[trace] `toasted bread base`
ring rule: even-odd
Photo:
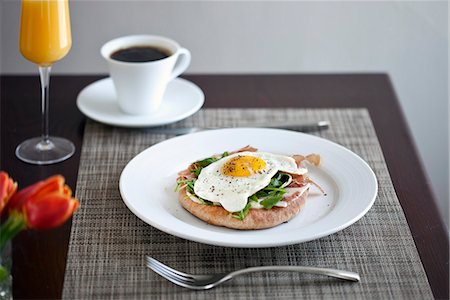
[[[273,227],[288,221],[298,214],[302,207],[304,206],[309,190],[306,190],[302,195],[292,199],[287,207],[274,207],[270,209],[250,209],[249,213],[242,221],[232,217],[230,213],[220,206],[213,206],[200,204],[193,201],[186,195],[186,190],[182,188],[179,192],[179,200],[181,204],[185,209],[198,218],[210,224],[235,229],[244,230],[263,229]]]

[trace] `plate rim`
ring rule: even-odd
[[[159,230],[177,237],[192,241],[215,246],[219,246],[241,248],[267,248],[291,245],[302,243],[318,239],[339,232],[360,220],[372,207],[376,199],[378,192],[378,181],[374,172],[367,162],[358,155],[349,149],[339,144],[324,138],[300,132],[284,129],[244,127],[237,127],[235,128],[226,128],[203,131],[170,138],[155,144],[143,150],[128,161],[121,173],[119,179],[119,190],[122,200],[130,211],[141,220],[147,224]],[[362,164],[370,177],[370,179],[374,185],[368,205],[356,215],[344,223],[309,237],[310,238],[291,239],[284,241],[270,242],[253,242],[249,243],[241,242],[237,243],[220,240],[211,241],[210,239],[199,236],[191,235],[175,230],[168,226],[154,221],[137,211],[127,199],[123,192],[124,176],[133,160],[143,155],[151,148],[166,142],[180,139],[184,139],[188,136],[199,135],[212,132],[233,131],[235,130],[264,130],[293,133],[305,136],[308,138],[316,139],[336,147],[340,148],[351,155],[355,159]]]
[[[155,122],[151,121],[147,121],[137,122],[132,124],[127,122],[119,121],[114,122],[100,118],[96,115],[94,115],[90,112],[91,110],[87,109],[82,100],[83,94],[93,86],[93,85],[108,81],[112,81],[112,77],[106,77],[92,82],[86,86],[78,93],[76,103],[78,109],[87,117],[97,122],[108,125],[117,127],[126,128],[148,128],[166,125],[174,123],[180,121],[189,117],[199,111],[202,107],[205,101],[205,96],[203,90],[197,85],[191,81],[180,77],[174,78],[171,82],[173,81],[185,84],[197,93],[199,94],[199,101],[189,110],[175,117],[170,118],[165,121]],[[144,116],[135,116],[141,118]],[[151,119],[151,115],[147,118]],[[127,115],[128,118],[132,115]]]

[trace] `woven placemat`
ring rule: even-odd
[[[74,299],[111,298],[119,299],[128,298],[233,299],[282,299],[332,298],[423,299],[432,298],[432,294],[408,226],[395,192],[368,112],[364,109],[205,109],[175,126],[235,126],[249,122],[258,122],[272,120],[331,120],[331,129],[316,134],[346,146],[367,161],[376,174],[379,184],[378,197],[372,209],[359,221],[341,232],[310,242],[282,247],[253,249],[231,248],[206,245],[181,239],[162,232],[143,222],[130,212],[121,200],[118,187],[120,173],[130,159],[149,146],[165,140],[168,136],[152,134],[148,131],[115,128],[88,121],[85,130],[76,193],[81,205],[73,219],[63,294],[64,298]],[[148,254],[173,267],[191,273],[220,273],[250,266],[271,265],[300,265],[339,268],[358,272],[361,276],[361,283],[350,283],[325,277],[292,273],[260,273],[239,277],[214,289],[206,291],[193,291],[176,286],[144,267],[144,254]]]

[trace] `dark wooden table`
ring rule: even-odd
[[[449,242],[446,228],[439,216],[428,181],[425,176],[389,77],[383,74],[350,74],[346,75],[193,75],[184,77],[202,87],[206,97],[205,107],[285,107],[330,108],[365,107],[369,109],[397,194],[405,214],[435,297],[446,300],[449,296],[449,271],[448,259]],[[14,155],[15,147],[26,138],[40,135],[40,106],[39,81],[37,76],[1,76],[1,169],[6,170],[22,187],[56,173],[64,174],[70,187],[75,190],[85,118],[76,107],[76,98],[81,89],[90,83],[105,76],[52,76],[50,95],[50,122],[51,134],[69,138],[76,144],[76,155],[65,162],[48,166],[34,166],[19,161]],[[67,222],[64,226],[54,230],[44,232],[30,231],[21,233],[13,242],[13,292],[15,298],[61,298],[71,222]]]

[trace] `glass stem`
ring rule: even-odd
[[[41,102],[42,124],[42,143],[47,144],[49,143],[49,87],[49,83],[50,76],[51,66],[39,66],[40,79],[41,85]]]

